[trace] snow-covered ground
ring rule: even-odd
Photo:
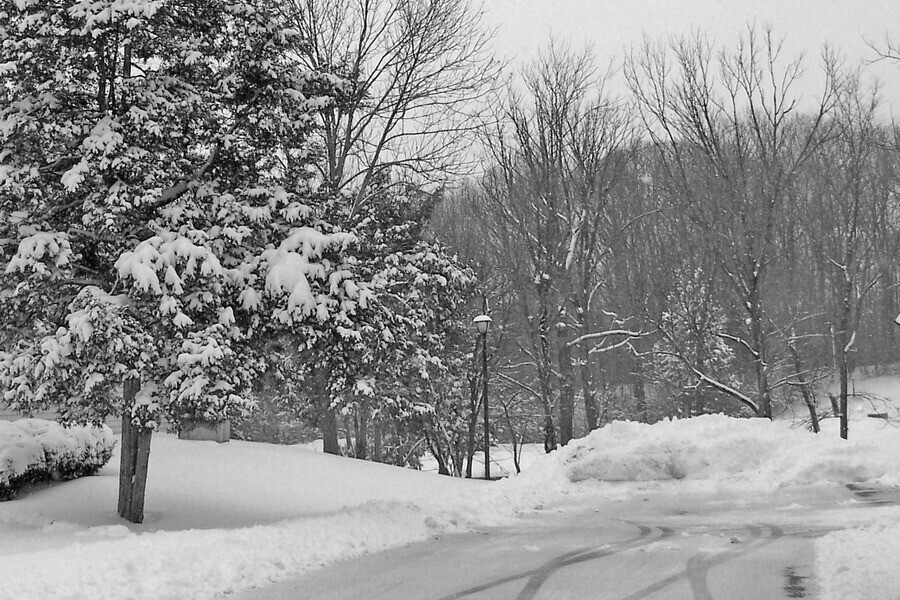
[[[839,441],[833,420],[826,421],[824,433],[816,437],[787,423],[713,416],[648,425],[617,422],[546,457],[529,450],[523,474],[497,483],[456,479],[325,455],[307,448],[236,442],[225,444],[179,440],[169,435],[155,435],[152,448],[144,525],[125,525],[116,515],[117,455],[97,476],[39,487],[0,507],[0,598],[212,598],[291,577],[328,563],[447,533],[512,522],[518,512],[600,497],[625,501],[647,487],[674,494],[713,494],[724,490],[761,496],[787,490],[812,497],[825,488],[856,482],[889,486],[900,485],[900,432],[893,423],[864,417],[870,405],[857,403],[850,442]],[[823,598],[895,598],[900,587],[894,557],[900,555],[900,512],[880,512],[879,522],[853,522],[853,529],[831,533],[816,542],[818,576]],[[857,381],[857,392],[870,386],[891,400],[884,409],[895,412],[900,400],[900,379],[894,377]],[[850,589],[866,589],[866,595],[847,595]]]

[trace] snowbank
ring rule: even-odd
[[[900,431],[883,421],[854,423],[851,441],[843,441],[831,430],[816,435],[782,422],[759,419],[737,419],[716,414],[688,419],[665,421],[650,425],[632,422],[614,422],[534,462],[529,470],[498,487],[511,496],[538,502],[543,498],[571,491],[576,483],[592,481],[608,482],[682,481],[685,488],[714,490],[718,488],[768,493],[785,487],[862,482],[874,482],[885,485],[900,485]]]
[[[862,528],[834,532],[816,541],[816,570],[819,581],[822,600],[900,600],[900,570],[897,565],[900,554],[900,523],[895,522]]]
[[[211,598],[281,580],[325,564],[427,538],[438,533],[459,529],[453,523],[429,516],[416,506],[393,504],[373,504],[328,515],[249,528],[172,531],[136,534],[123,525],[90,528],[77,533],[80,542],[65,548],[4,556],[0,568],[0,598],[39,599],[70,598],[91,598],[95,600],[126,600]]]

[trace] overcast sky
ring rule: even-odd
[[[528,62],[552,35],[570,40],[577,45],[590,40],[602,62],[621,61],[624,48],[640,42],[644,33],[656,37],[689,33],[694,29],[702,29],[721,44],[733,45],[739,34],[751,22],[772,25],[776,33],[786,38],[786,47],[795,52],[805,49],[809,74],[817,68],[821,47],[827,42],[838,48],[852,60],[874,59],[875,55],[865,41],[881,44],[890,26],[895,39],[900,39],[900,0],[484,0],[488,23],[497,27],[495,42],[498,53],[517,63]],[[869,69],[882,80],[884,101],[890,101],[897,115],[900,103],[900,65],[888,66],[882,63]]]

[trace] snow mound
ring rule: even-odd
[[[727,481],[729,486],[760,490],[825,483],[843,484],[874,480],[891,485],[900,483],[900,436],[894,428],[874,436],[859,423],[854,433],[861,441],[845,441],[830,433],[815,435],[807,431],[790,427],[787,423],[760,419],[738,419],[717,414],[688,419],[664,421],[651,425],[633,422],[614,422],[546,456],[520,477],[514,486],[527,487],[528,481],[540,486],[555,481],[557,487],[587,481],[628,482],[683,480]]]

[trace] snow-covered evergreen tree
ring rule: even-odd
[[[373,382],[371,399],[361,410],[372,409],[378,417],[396,421],[394,436],[398,449],[425,439],[437,451],[457,421],[455,414],[467,400],[462,382],[469,367],[465,357],[470,345],[471,334],[469,306],[474,292],[475,278],[443,244],[427,238],[425,229],[436,198],[410,188],[364,206],[362,219],[354,231],[360,239],[361,252],[377,298],[369,325],[365,371]]]
[[[136,522],[142,518],[142,469],[145,476],[150,432],[164,418],[175,424],[188,417],[219,418],[250,408],[249,386],[265,366],[259,352],[262,337],[324,330],[355,340],[355,314],[371,293],[355,280],[347,251],[356,238],[325,223],[308,199],[313,195],[309,165],[315,157],[307,141],[314,111],[326,105],[339,81],[313,73],[296,72],[283,58],[301,40],[278,24],[264,0],[87,0],[49,3],[33,0],[0,3],[0,180],[0,249],[3,265],[0,308],[4,312],[0,382],[6,403],[25,412],[57,405],[64,421],[87,422],[123,414],[123,473],[128,485],[120,488],[120,514]],[[137,470],[136,489],[127,474]]]
[[[273,399],[276,406],[293,406],[296,416],[319,427],[328,453],[341,453],[337,435],[341,416],[355,442],[347,451],[358,457],[400,463],[410,447],[419,441],[440,411],[436,411],[437,400],[451,384],[445,379],[460,376],[459,369],[454,367],[463,351],[457,347],[468,326],[467,304],[473,291],[474,277],[443,245],[427,238],[425,231],[436,196],[411,186],[381,182],[378,192],[349,219],[350,203],[334,197],[328,204],[332,220],[353,222],[351,232],[357,240],[353,268],[372,294],[364,309],[356,310],[356,327],[351,330],[321,325],[286,337],[271,351],[274,378],[281,384]],[[374,453],[367,445],[370,438],[375,440]]]

